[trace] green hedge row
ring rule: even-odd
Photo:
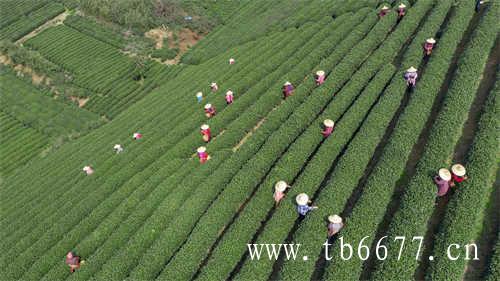
[[[189,278],[197,269],[199,264],[204,257],[198,254],[196,259],[193,259],[191,254],[198,249],[203,249],[202,252],[208,249],[219,234],[217,232],[221,226],[213,226],[214,218],[205,220],[208,222],[199,223],[183,248],[178,252],[171,262],[167,265],[167,269],[159,277],[163,279],[169,279],[174,275],[181,276],[181,278]],[[307,154],[313,151],[317,141],[317,137],[322,135],[318,133],[317,121],[309,127],[314,131],[313,137],[314,141],[308,139],[300,143],[307,144],[307,147],[296,143],[298,141],[304,138],[297,139],[291,147],[299,146],[303,149],[302,153]],[[377,19],[374,17],[370,17],[362,24],[356,28],[356,32],[363,30],[366,34]],[[224,269],[218,268],[220,270],[217,274],[220,276],[228,275],[234,264],[230,262],[224,264]],[[342,107],[350,103],[343,103],[340,101],[334,105],[333,111],[342,111]],[[258,221],[257,217],[260,216],[264,217],[266,214],[252,213],[255,220]],[[367,15],[362,14],[357,14],[357,20],[360,20]],[[262,192],[258,191],[252,197],[251,202]],[[281,166],[281,159],[273,166],[275,170],[277,166]],[[345,93],[346,96],[355,96],[357,92],[352,93]],[[226,261],[231,260],[236,263],[238,260],[226,257]],[[299,160],[295,166],[299,166],[296,170],[301,170]],[[268,190],[265,190],[266,197],[269,198]],[[267,210],[263,205],[260,211]],[[251,230],[246,235],[252,235]],[[213,236],[208,236],[207,233],[212,233]],[[296,168],[288,167],[291,171]],[[312,95],[319,95],[315,91]],[[214,210],[221,210],[214,206]],[[215,204],[223,204],[223,202],[218,202]],[[225,197],[225,192],[220,196]],[[214,212],[211,209],[207,212]],[[319,137],[320,142],[323,137]],[[306,154],[303,158],[307,158]],[[322,88],[318,88],[320,91]],[[336,113],[328,112],[332,114]]]
[[[391,279],[400,278],[407,279],[412,278],[419,262],[415,257],[419,243],[410,243],[402,253],[401,260],[397,260],[397,254],[399,247],[392,242],[395,236],[424,236],[427,229],[427,224],[435,208],[436,192],[436,187],[432,180],[432,176],[439,168],[449,166],[455,146],[461,136],[463,126],[469,115],[463,113],[469,110],[474,100],[490,50],[495,41],[499,26],[497,25],[499,2],[494,2],[475,30],[459,62],[457,71],[443,102],[443,106],[431,130],[424,152],[417,165],[415,175],[410,181],[402,198],[401,207],[395,214],[387,232],[388,259],[379,264],[373,275],[377,279]],[[445,253],[441,253],[436,259],[445,259]],[[470,2],[463,5],[469,7]],[[462,272],[456,272],[458,277]]]
[[[147,158],[142,155],[142,157],[141,157],[143,161],[147,159],[154,159],[152,158],[157,155],[156,153],[152,153],[146,152],[147,155]],[[128,157],[132,157],[128,159],[133,159],[134,153],[130,152],[131,153],[124,154],[124,156]],[[46,210],[40,213],[46,214],[50,214],[54,211],[50,212]],[[105,192],[103,191],[108,189],[104,189],[104,187],[101,182],[101,188],[100,192]],[[58,200],[62,200],[61,203],[62,204],[64,205],[64,197],[60,198],[58,198]],[[129,171],[131,170],[127,171],[127,175],[131,176],[134,174]],[[135,154],[144,154],[145,152],[137,151],[137,153]],[[113,165],[112,161],[111,163],[110,161],[110,167],[114,166]],[[120,169],[120,166],[118,166],[114,168]],[[18,224],[19,223],[23,220],[18,220]],[[51,204],[52,208],[55,207],[55,206]],[[48,221],[50,221],[51,217],[48,218]],[[77,169],[80,171],[81,167]],[[31,237],[37,237],[33,235],[32,235]],[[142,145],[146,145],[144,142]],[[14,228],[15,230],[15,225],[13,225]],[[35,211],[36,213],[36,209],[32,211]],[[116,182],[113,184],[116,185]],[[142,163],[146,163],[148,162],[144,162]],[[106,167],[102,167],[103,169]],[[127,177],[123,178],[126,179],[126,178]],[[106,191],[109,192],[109,191],[110,190]],[[136,161],[138,160],[133,160]]]
[[[500,276],[500,236],[499,236],[494,247],[492,257],[491,255],[490,264],[488,270],[485,275],[485,280],[489,281],[493,281],[498,280],[498,276]]]
[[[497,75],[496,87],[492,90],[484,107],[484,111],[478,124],[478,129],[472,145],[468,153],[466,165],[469,180],[461,185],[459,190],[448,204],[446,213],[434,243],[433,256],[438,256],[446,253],[448,246],[454,243],[462,246],[477,240],[483,227],[485,211],[488,202],[491,197],[497,169],[497,159],[500,137],[499,133],[500,123],[498,117],[500,113],[500,89],[499,76]],[[428,278],[439,280],[447,278],[460,279],[468,261],[462,258],[452,261],[447,258],[440,258],[431,263],[430,269],[427,273]]]
[[[15,21],[4,27],[0,29],[0,40],[8,40],[15,41],[26,35],[47,21],[53,18],[61,13],[65,10],[64,6],[58,3],[47,3],[47,4],[36,10],[24,16],[22,16]]]
[[[217,170],[219,174],[222,172],[224,176],[211,176],[212,180],[229,180],[234,173],[239,170],[239,167],[250,157],[254,154],[256,149],[259,149],[260,145],[255,145],[253,146],[247,146],[248,148],[246,152],[239,152],[236,156],[236,154],[224,163],[224,168],[220,168]],[[221,183],[215,184],[202,183],[196,182],[191,182],[188,186],[196,185],[197,186],[207,186],[207,188],[203,190],[204,193],[211,189],[216,188],[220,188]],[[122,260],[120,258],[112,259],[112,263],[106,265],[109,265],[109,269],[113,269],[117,266],[123,267],[128,265],[124,265]],[[131,251],[130,246],[128,250],[126,247],[122,254],[119,254],[119,256],[131,256],[135,257],[137,254],[129,252]],[[109,271],[105,270],[103,274],[98,276],[106,276],[106,278],[110,278]],[[214,143],[217,141],[222,141],[225,134],[219,138],[215,138]],[[261,143],[265,141],[266,137],[257,140]],[[198,202],[195,206],[196,208],[200,208],[200,203]],[[309,69],[303,70],[308,73],[312,70]],[[264,130],[265,134],[270,134],[271,131],[265,131]],[[159,237],[163,237],[162,233],[158,233]],[[145,249],[143,249],[136,249],[141,251]],[[147,238],[146,236],[141,239]],[[153,241],[148,243],[152,243]],[[209,203],[210,201],[206,202]]]

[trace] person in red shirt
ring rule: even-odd
[[[334,129],[334,125],[335,125],[334,121],[333,121],[329,119],[325,119],[323,123],[325,128],[324,129],[322,132],[322,134],[325,138],[329,136],[333,133]]]
[[[284,198],[285,194],[285,190],[290,187],[285,181],[278,181],[275,185],[275,191],[273,195],[273,197],[276,203],[276,207],[278,205],[280,201]]]
[[[468,178],[466,175],[466,170],[464,166],[460,164],[456,164],[451,167],[452,172],[452,187],[453,187],[457,184],[462,182],[468,179]]]
[[[68,252],[66,256],[66,260],[65,262],[70,268],[70,272],[72,273],[77,269],[80,267],[80,257],[71,252]]]
[[[426,56],[430,56],[433,50],[434,46],[434,45],[436,42],[434,38],[431,38],[427,39],[423,46],[424,50],[424,55]]]
[[[201,127],[201,131],[202,137],[205,142],[209,142],[211,139],[211,133],[209,125],[205,124],[204,123]]]
[[[389,7],[385,6],[383,6],[380,11],[379,13],[379,17],[383,17],[388,14],[389,10],[390,12]]]

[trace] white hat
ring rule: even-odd
[[[275,185],[275,190],[279,191],[280,192],[284,192],[288,186],[288,184],[284,181],[278,181]]]
[[[388,9],[390,8],[384,5],[381,9],[383,10]]]
[[[290,85],[292,84],[288,81],[286,81],[284,85],[287,86],[285,85]]]
[[[408,69],[407,68],[407,72],[417,72],[417,69],[412,66]]]
[[[229,90],[226,92],[226,96],[231,95],[233,95],[233,92]]]
[[[201,127],[201,130],[205,130],[209,129],[209,125],[205,124],[204,123]]]
[[[84,166],[83,171],[87,171],[88,170],[92,168],[89,166]]]
[[[197,152],[200,153],[202,153],[206,151],[206,147],[202,146],[198,148],[197,147]]]
[[[213,82],[209,85],[211,85],[211,87],[217,86],[218,85],[214,82]]]
[[[436,43],[435,39],[434,38],[430,38],[426,40],[426,42],[432,44]]]
[[[207,109],[211,108],[213,106],[209,103],[205,105],[204,108]]]
[[[235,61],[234,58],[230,58],[229,61]]]
[[[400,8],[404,8],[407,6],[403,3],[402,3],[397,7]]]
[[[456,164],[451,167],[453,174],[454,174],[460,177],[464,176],[466,174],[466,170],[464,166],[460,164]]]
[[[329,222],[337,224],[342,223],[342,218],[340,216],[336,215],[330,215],[328,218],[328,220]]]
[[[323,124],[327,127],[333,127],[335,123],[333,123],[335,122],[329,119],[325,119],[327,120],[324,120]]]
[[[121,146],[120,144],[115,144],[114,147],[114,149],[118,149],[122,147]]]
[[[203,95],[203,93],[201,92],[199,92],[195,95],[198,97],[202,97]]]
[[[321,70],[320,70],[315,73],[319,76],[321,76],[325,75],[325,72]]]
[[[438,173],[440,178],[446,181],[452,180],[451,179],[451,174],[449,170],[445,168],[440,168],[442,169],[439,169]]]
[[[307,194],[303,193],[296,195],[296,201],[298,205],[307,205],[308,201],[309,203],[309,198]]]

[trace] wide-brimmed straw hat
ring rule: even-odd
[[[211,85],[211,87],[213,87],[217,85],[215,82],[213,82],[209,85]]]
[[[383,10],[388,9],[390,8],[384,5],[381,9]]]
[[[115,144],[114,147],[116,149],[121,148],[121,145],[119,144]]]
[[[321,76],[325,75],[325,72],[321,70],[320,70],[315,73],[319,76]]]
[[[336,215],[330,215],[328,218],[328,220],[329,222],[337,224],[342,223],[342,218],[340,216]]]
[[[198,97],[202,97],[203,95],[203,93],[201,92],[197,92],[196,96]]]
[[[234,58],[230,58],[229,61],[234,61]]]
[[[213,106],[209,103],[205,105],[204,108],[207,109],[211,108]]]
[[[464,176],[466,174],[466,170],[464,166],[460,164],[457,164],[453,165],[451,169],[452,169],[453,174],[454,174],[460,177]]]
[[[209,129],[209,125],[205,124],[204,123],[201,127],[201,130],[205,130]]]
[[[284,181],[278,181],[275,185],[275,190],[279,191],[280,192],[284,192],[288,186],[288,184]]]
[[[202,153],[206,151],[206,147],[202,146],[198,148],[197,147],[197,152],[200,153]]]
[[[438,172],[439,177],[444,180],[447,181],[451,180],[451,174],[449,170],[445,168],[441,168]]]
[[[290,85],[292,84],[288,81],[286,81],[284,85],[287,86],[285,85]]]
[[[408,69],[407,68],[407,72],[417,72],[417,69],[412,66]]]
[[[406,8],[406,5],[403,3],[402,3],[397,7],[400,8]]]
[[[436,43],[435,39],[434,38],[430,38],[426,40],[426,42],[432,44]]]
[[[226,92],[226,96],[231,95],[233,95],[233,92],[229,90],[229,91]]]
[[[308,201],[309,203],[309,198],[307,194],[303,193],[296,195],[296,201],[298,205],[307,205]]]
[[[324,120],[323,124],[327,127],[333,127],[335,123],[333,123],[335,122],[329,119],[325,119],[327,120]]]

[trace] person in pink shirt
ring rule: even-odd
[[[329,223],[328,224],[327,229],[328,227],[328,238],[330,238],[339,232],[344,226],[343,222],[341,217],[337,215],[330,215],[328,218]]]
[[[406,10],[406,5],[402,3],[398,6],[398,22],[402,20],[401,19],[405,16]]]
[[[225,100],[226,98],[226,102],[228,105],[233,103],[234,95],[233,97],[233,92],[230,90],[229,89],[226,93]]]
[[[447,169],[443,168],[438,171],[438,175],[434,177],[434,181],[438,188],[438,191],[437,196],[441,197],[442,196],[446,195],[450,187],[451,175],[450,171]]]
[[[136,132],[136,133],[133,134],[133,138],[134,140],[138,140],[142,138],[142,134]]]
[[[335,124],[334,121],[330,120],[331,119],[327,119],[323,121],[324,129],[322,132],[322,134],[325,138],[329,136],[333,133]]]
[[[321,70],[320,70],[316,72],[315,77],[316,85],[318,86],[323,84],[325,80],[325,72]]]
[[[284,84],[283,89],[284,100],[285,99],[289,97],[293,94],[294,88],[292,84],[288,81]]]
[[[206,151],[206,147],[202,146],[197,149],[197,153],[199,158],[200,163],[203,164],[207,162],[210,158],[210,157]]]
[[[82,170],[84,171],[86,175],[92,175],[94,172],[93,168],[90,166],[85,166]]]
[[[205,142],[209,142],[211,139],[211,131],[209,125],[205,124],[204,123],[201,127],[201,131],[202,137]]]
[[[280,201],[284,198],[286,189],[290,187],[285,181],[278,181],[275,185],[275,191],[273,195],[273,197],[276,203],[276,207],[278,205]]]

